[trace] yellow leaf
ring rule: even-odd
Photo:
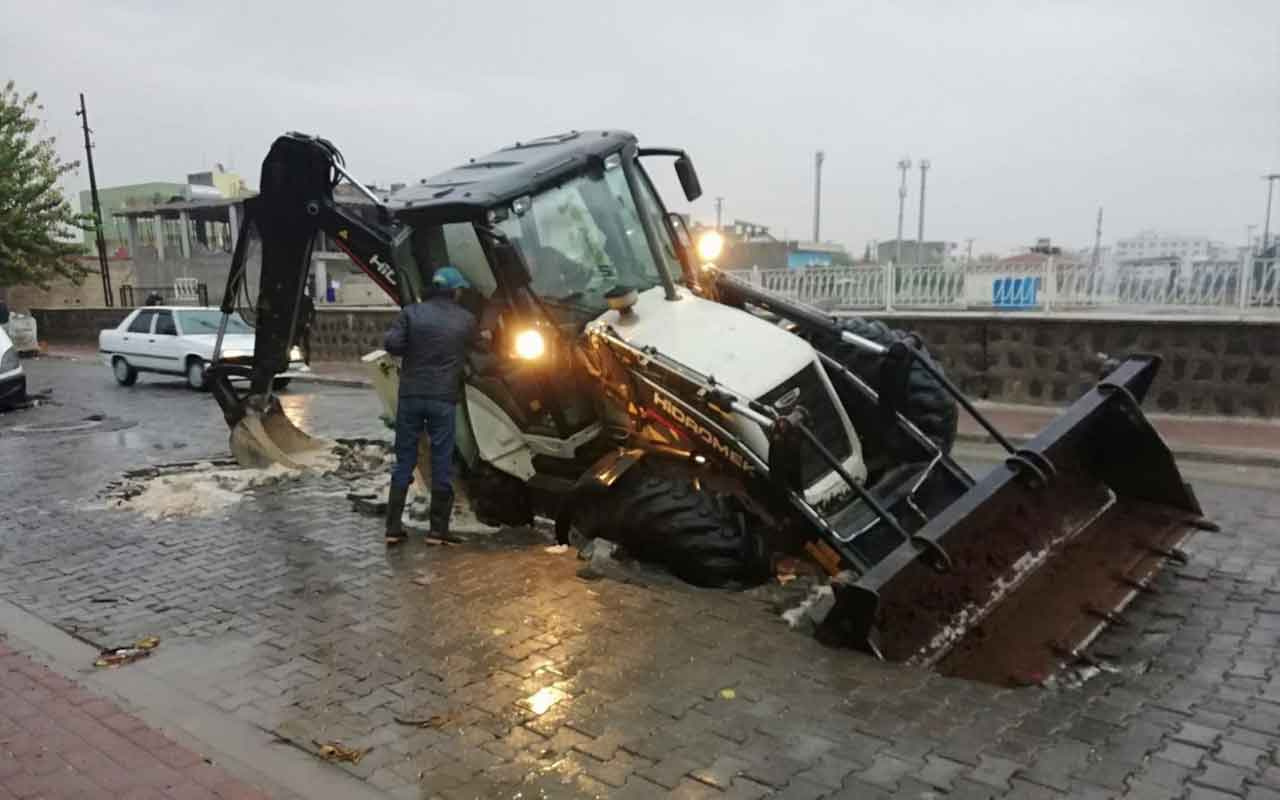
[[[734,689],[730,688],[725,688],[720,690],[720,694],[721,698],[728,700],[736,699],[736,693]]]

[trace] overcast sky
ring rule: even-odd
[[[811,234],[813,152],[826,150],[822,234],[860,252],[865,241],[895,237],[898,158],[930,158],[926,238],[978,239],[974,249],[1003,251],[1045,235],[1074,247],[1091,245],[1097,207],[1105,205],[1104,241],[1148,228],[1210,235],[1236,244],[1264,217],[1265,172],[1280,171],[1280,3],[1275,0],[1042,2],[692,2],[609,3],[596,0],[521,2],[120,2],[116,0],[0,0],[0,75],[42,95],[50,128],[67,160],[83,157],[74,111],[80,90],[88,96],[100,185],[177,179],[219,161],[244,173],[255,187],[260,160],[276,133],[294,129],[318,133],[337,142],[357,176],[380,183],[423,177],[512,141],[572,128],[624,127],[651,145],[680,145],[693,153],[707,195],[691,209],[700,220],[713,218],[713,197],[724,196],[724,218],[753,220],[800,239]],[[919,172],[912,170],[905,230],[915,236]],[[663,190],[672,209],[689,210],[669,180]],[[88,185],[84,169],[66,185],[75,193]]]

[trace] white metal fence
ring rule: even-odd
[[[897,267],[891,265],[826,268],[750,270],[749,280],[761,288],[828,310],[1026,310],[1075,312],[1280,314],[1280,260],[1259,258],[1188,264],[1175,261],[1106,270],[1050,257],[1037,264],[950,266],[936,265]]]

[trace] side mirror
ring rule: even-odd
[[[10,318],[10,312],[7,306],[4,302],[0,302],[0,325],[8,323]]]
[[[691,202],[699,198],[702,194],[702,189],[694,165],[687,155],[681,155],[675,161],[675,169],[680,183],[687,200]]]

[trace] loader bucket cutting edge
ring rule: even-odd
[[[1158,359],[1131,358],[1024,447],[1050,460],[1056,472],[1045,486],[1038,485],[1013,464],[999,466],[929,522],[916,536],[947,552],[952,568],[940,573],[925,564],[920,543],[904,543],[850,585],[837,586],[836,626],[852,636],[856,644],[889,660],[932,666],[944,673],[1005,685],[1038,682],[1093,639],[1123,609],[1197,527],[1204,527],[1199,504],[1177,470],[1173,457],[1136,404],[1155,375]]]
[[[261,468],[277,464],[293,469],[302,469],[306,467],[307,455],[331,450],[332,445],[329,441],[310,436],[296,427],[283,411],[274,399],[266,412],[249,411],[230,431],[230,448],[233,456],[242,467]]]

